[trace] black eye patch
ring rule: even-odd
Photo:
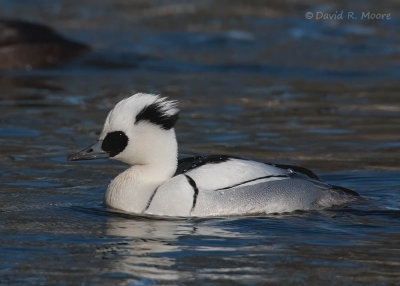
[[[111,132],[107,134],[102,143],[102,149],[110,154],[110,158],[115,156],[124,150],[128,143],[128,138],[123,131],[115,131],[115,132]]]

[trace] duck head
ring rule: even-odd
[[[115,106],[109,113],[105,121],[103,129],[96,143],[86,148],[81,151],[68,156],[69,161],[98,159],[99,158],[109,158],[121,161],[131,165],[169,165],[175,171],[177,163],[177,143],[174,128],[175,122],[177,121],[179,110],[176,102],[151,94],[138,93],[119,102]]]

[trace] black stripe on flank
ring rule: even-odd
[[[256,178],[246,181],[239,183],[238,184],[227,187],[221,188],[214,191],[217,191],[224,190],[239,186],[243,184],[244,184],[255,181],[262,179],[273,178],[279,178],[290,177],[287,175],[268,175],[270,176],[265,176]]]
[[[143,211],[143,212],[147,211],[150,206],[153,199],[155,195],[158,190],[158,186],[154,191],[150,197],[148,202],[144,210]]]
[[[192,212],[195,207],[197,200],[197,198],[199,191],[195,182],[190,176],[186,175],[185,176],[186,178],[193,189],[194,193],[193,198],[193,202],[191,210]]]

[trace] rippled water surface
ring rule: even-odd
[[[0,284],[121,285],[392,285],[400,285],[400,69],[400,6],[394,1],[353,1],[340,1],[335,4],[322,1],[134,1],[55,1],[44,4],[39,1],[0,1],[0,16],[39,21],[53,27],[72,38],[91,44],[94,52],[80,59],[52,69],[27,71],[0,71],[0,145]],[[364,199],[360,202],[342,208],[259,217],[166,220],[109,213],[102,205],[103,194],[109,181],[127,166],[104,160],[93,162],[66,162],[66,155],[95,141],[108,111],[117,101],[130,94],[138,91],[157,93],[179,100],[182,111],[176,130],[182,154],[201,153],[225,153],[259,160],[299,164],[314,170],[329,182],[356,190]],[[392,19],[378,21],[344,20],[306,20],[305,11],[338,11],[390,11]]]

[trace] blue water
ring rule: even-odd
[[[399,8],[395,1],[346,1],[336,4],[320,1],[267,3],[252,1],[153,2],[129,1],[56,1],[46,4],[36,1],[0,1],[0,16],[39,21],[55,28],[65,35],[92,45],[93,52],[81,58],[51,69],[26,71],[0,71],[0,285],[24,285],[360,285],[400,285],[400,118],[399,81]],[[179,101],[182,112],[176,128],[181,154],[206,153],[225,153],[264,161],[297,164],[312,169],[328,182],[355,190],[362,196],[362,200],[341,208],[267,216],[202,219],[159,219],[108,212],[102,204],[103,194],[110,180],[127,167],[123,164],[105,160],[94,162],[66,162],[66,155],[87,146],[96,140],[108,111],[117,101],[134,92],[160,93]],[[391,21],[316,21],[303,18],[306,11],[341,11],[390,11]]]

